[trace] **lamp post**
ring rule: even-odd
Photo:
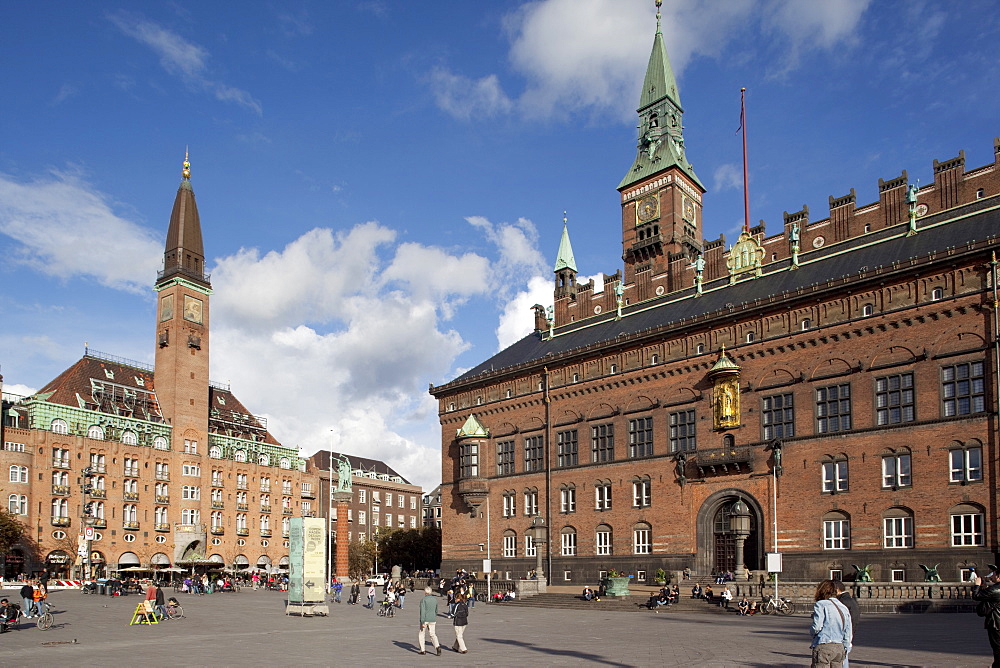
[[[546,530],[545,522],[542,516],[537,515],[532,519],[531,528],[533,535],[533,542],[536,553],[536,566],[535,571],[537,580],[542,581],[546,580],[543,568],[542,552],[541,548],[545,540]]]
[[[730,508],[730,516],[729,520],[731,532],[735,534],[736,538],[735,567],[735,576],[738,582],[746,578],[746,574],[744,563],[744,544],[746,539],[750,533],[750,510],[740,497]]]

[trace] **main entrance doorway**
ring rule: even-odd
[[[730,527],[731,508],[737,500],[742,499],[750,511],[750,532],[744,542],[744,566],[751,571],[762,568],[763,544],[763,533],[761,526],[762,510],[756,499],[742,491],[733,489],[718,492],[709,497],[699,511],[697,521],[697,542],[696,569],[699,574],[705,574],[731,571],[736,572],[736,549],[737,537]]]

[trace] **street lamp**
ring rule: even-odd
[[[730,519],[729,517],[730,531],[736,535],[736,550],[735,557],[736,563],[735,576],[738,581],[744,579],[746,575],[744,564],[744,544],[746,539],[750,533],[750,510],[740,497],[730,508]]]
[[[546,530],[545,522],[542,516],[536,515],[532,520],[531,527],[533,542],[536,554],[536,566],[535,570],[537,580],[541,581],[545,580],[545,575],[543,569],[542,552],[541,548],[544,544],[547,528]]]

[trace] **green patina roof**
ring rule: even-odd
[[[656,144],[650,153],[648,144],[640,143],[634,163],[618,186],[619,191],[671,167],[679,167],[690,179],[705,190],[681,148],[673,142],[667,129],[668,115],[675,114],[678,120],[677,133],[682,142],[680,119],[683,111],[675,78],[664,42],[658,12],[657,17],[657,27],[637,110],[644,127],[652,113],[658,113],[660,125],[650,138]],[[640,128],[640,138],[645,130]]]
[[[471,414],[462,428],[457,431],[457,438],[482,437],[489,437],[489,432],[478,420],[473,413]]]
[[[564,225],[554,268],[554,271],[557,272],[562,269],[567,268],[576,273],[577,269],[566,222],[564,221]]]
[[[720,357],[709,372],[708,376],[729,375],[738,374],[741,368],[725,353],[725,347],[723,346],[720,352]]]

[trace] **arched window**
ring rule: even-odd
[[[9,481],[17,483],[28,483],[28,468],[24,466],[12,465],[9,470]]]
[[[938,301],[944,298],[944,294],[943,288],[939,287],[934,287],[931,292],[931,301]]]
[[[27,515],[27,495],[10,494],[8,502],[8,509],[10,513],[17,515]]]
[[[865,317],[872,316],[874,313],[874,306],[871,304],[865,304],[862,309],[862,315]]]
[[[51,421],[51,432],[59,434],[68,434],[68,425],[65,420],[59,419],[58,418]]]
[[[289,458],[283,457],[279,461],[279,467],[282,469],[291,469]]]
[[[696,354],[703,354],[705,351],[705,346],[703,343],[699,343],[696,347]]]
[[[641,522],[633,526],[633,554],[651,554],[652,548],[651,526],[647,523]]]
[[[153,445],[154,449],[163,450],[167,450],[169,446],[166,438],[162,436],[156,436],[153,440]]]
[[[244,450],[236,450],[234,454],[234,460],[237,462],[246,462],[246,454]]]
[[[517,534],[512,530],[506,530],[503,535],[503,556],[506,558],[512,558],[517,556]]]
[[[951,543],[953,547],[968,546],[982,546],[984,542],[984,512],[982,508],[976,505],[967,503],[955,506],[949,512],[951,524]]]
[[[608,525],[602,524],[597,526],[596,535],[596,554],[600,556],[604,556],[613,554],[613,537],[612,528]]]
[[[811,328],[811,319],[807,318],[804,318],[801,322],[801,331],[805,331]]]
[[[97,425],[92,425],[88,428],[87,437],[96,440],[104,440],[105,436],[104,430],[101,426]]]
[[[218,459],[222,457],[222,452],[223,452],[221,447],[217,445],[212,445],[209,449],[208,453],[210,458]]]
[[[914,521],[912,512],[908,509],[900,507],[893,507],[883,513],[883,547],[888,548],[914,548]]]
[[[136,445],[138,440],[136,433],[130,430],[124,430],[122,433],[121,440],[123,444],[130,445]]]
[[[575,556],[577,553],[577,536],[575,528],[571,527],[564,527],[561,531],[561,556]]]
[[[268,455],[266,454],[261,454],[258,459],[258,463],[259,465],[268,466],[270,461]]]
[[[746,341],[747,343],[751,343],[755,341],[756,337],[755,332],[750,331],[746,335]]]
[[[823,545],[824,549],[850,549],[850,517],[846,513],[839,511],[832,511],[823,516]]]

